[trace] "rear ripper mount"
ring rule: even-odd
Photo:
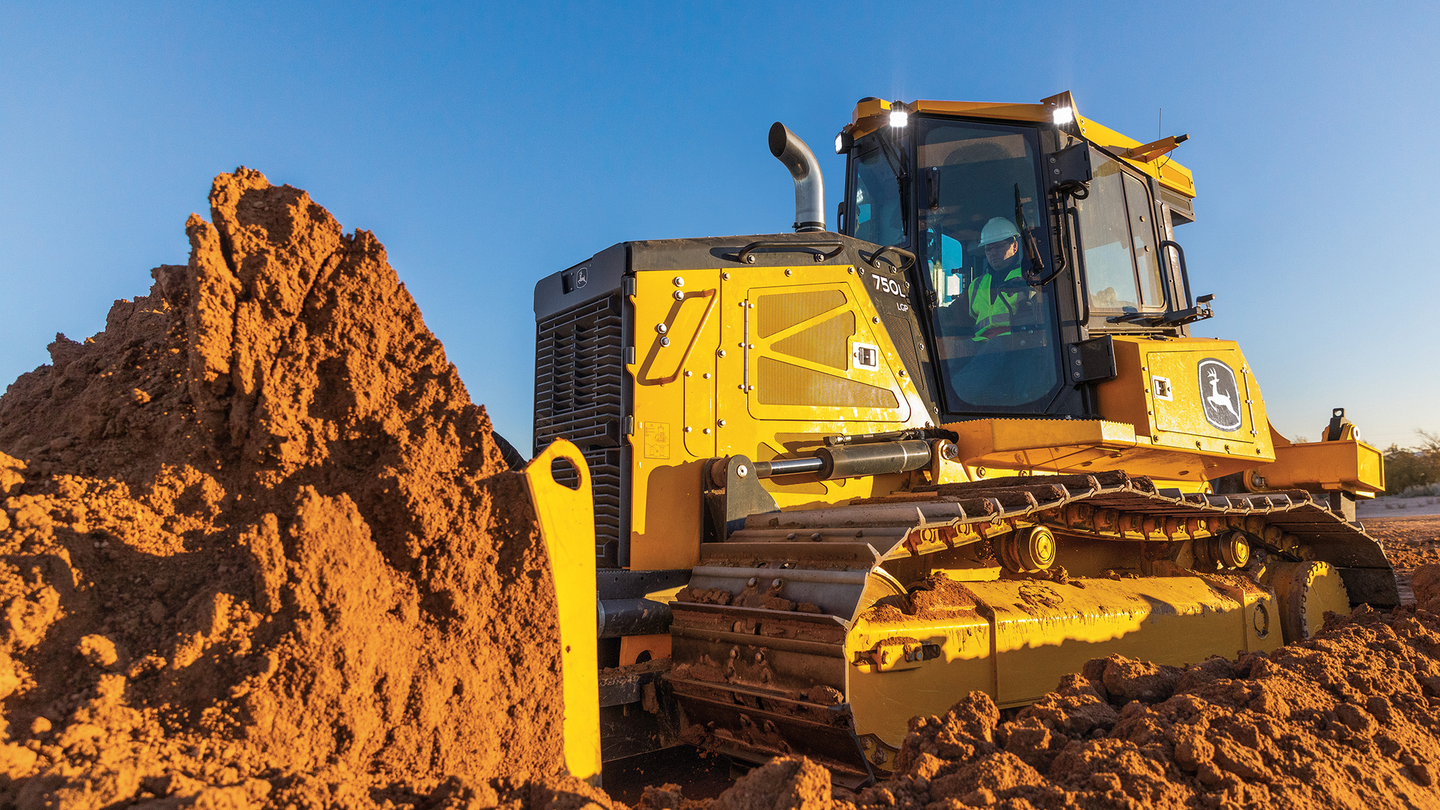
[[[764,473],[783,474],[737,455],[712,463],[709,502],[716,529],[673,610],[671,687],[690,724],[704,730],[709,748],[753,762],[800,751],[825,763],[842,781],[861,785],[888,768],[916,708],[939,714],[972,687],[990,693],[1002,707],[1029,704],[1090,658],[1128,651],[1179,664],[1233,640],[1232,650],[1273,650],[1285,636],[1307,636],[1327,609],[1348,610],[1348,601],[1390,607],[1400,602],[1393,570],[1377,542],[1302,491],[1228,495],[1183,494],[1121,472],[1007,478],[926,487],[835,507],[780,511],[755,479]],[[942,571],[963,596],[945,616],[906,615],[907,600]],[[899,678],[875,685],[887,672],[912,679],[912,697],[937,678],[935,706],[892,700]]]

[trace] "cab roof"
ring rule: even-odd
[[[1169,158],[1168,152],[1176,146],[1174,137],[1144,144],[1080,115],[1068,91],[1035,103],[1007,103],[919,100],[907,103],[868,98],[857,103],[851,123],[843,129],[856,139],[877,130],[888,123],[889,111],[900,108],[910,113],[961,116],[968,118],[1022,121],[1056,124],[1056,112],[1068,107],[1073,115],[1073,124],[1061,125],[1066,132],[1107,150],[1138,170],[1157,179],[1162,186],[1190,198],[1195,196],[1193,176],[1189,169]]]

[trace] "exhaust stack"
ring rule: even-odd
[[[812,151],[803,141],[780,122],[775,122],[769,132],[768,142],[771,153],[785,165],[794,179],[796,206],[794,229],[797,233],[825,231],[823,179],[818,163]]]

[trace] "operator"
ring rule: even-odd
[[[950,385],[962,401],[981,406],[1020,406],[1032,403],[1053,389],[1058,380],[1054,354],[1042,328],[1044,316],[1041,295],[1024,280],[1021,234],[1014,223],[1006,217],[993,217],[983,226],[979,244],[984,258],[975,260],[975,275],[965,287],[964,300],[968,350],[963,344],[950,347]],[[962,303],[958,299],[952,309],[958,309]]]
[[[1024,280],[1021,265],[1020,234],[1014,223],[1004,217],[994,217],[987,222],[982,230],[979,245],[984,254],[983,268],[966,290],[969,313],[975,325],[974,339],[980,341],[1011,333],[1011,318],[1021,301],[1031,295],[1032,291]]]

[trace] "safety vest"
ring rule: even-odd
[[[992,294],[993,273],[983,273],[973,280],[967,291],[970,313],[976,325],[975,340],[983,340],[1011,333],[1011,317],[1023,292]],[[1005,277],[1006,282],[1023,279],[1023,272],[1018,263]]]

